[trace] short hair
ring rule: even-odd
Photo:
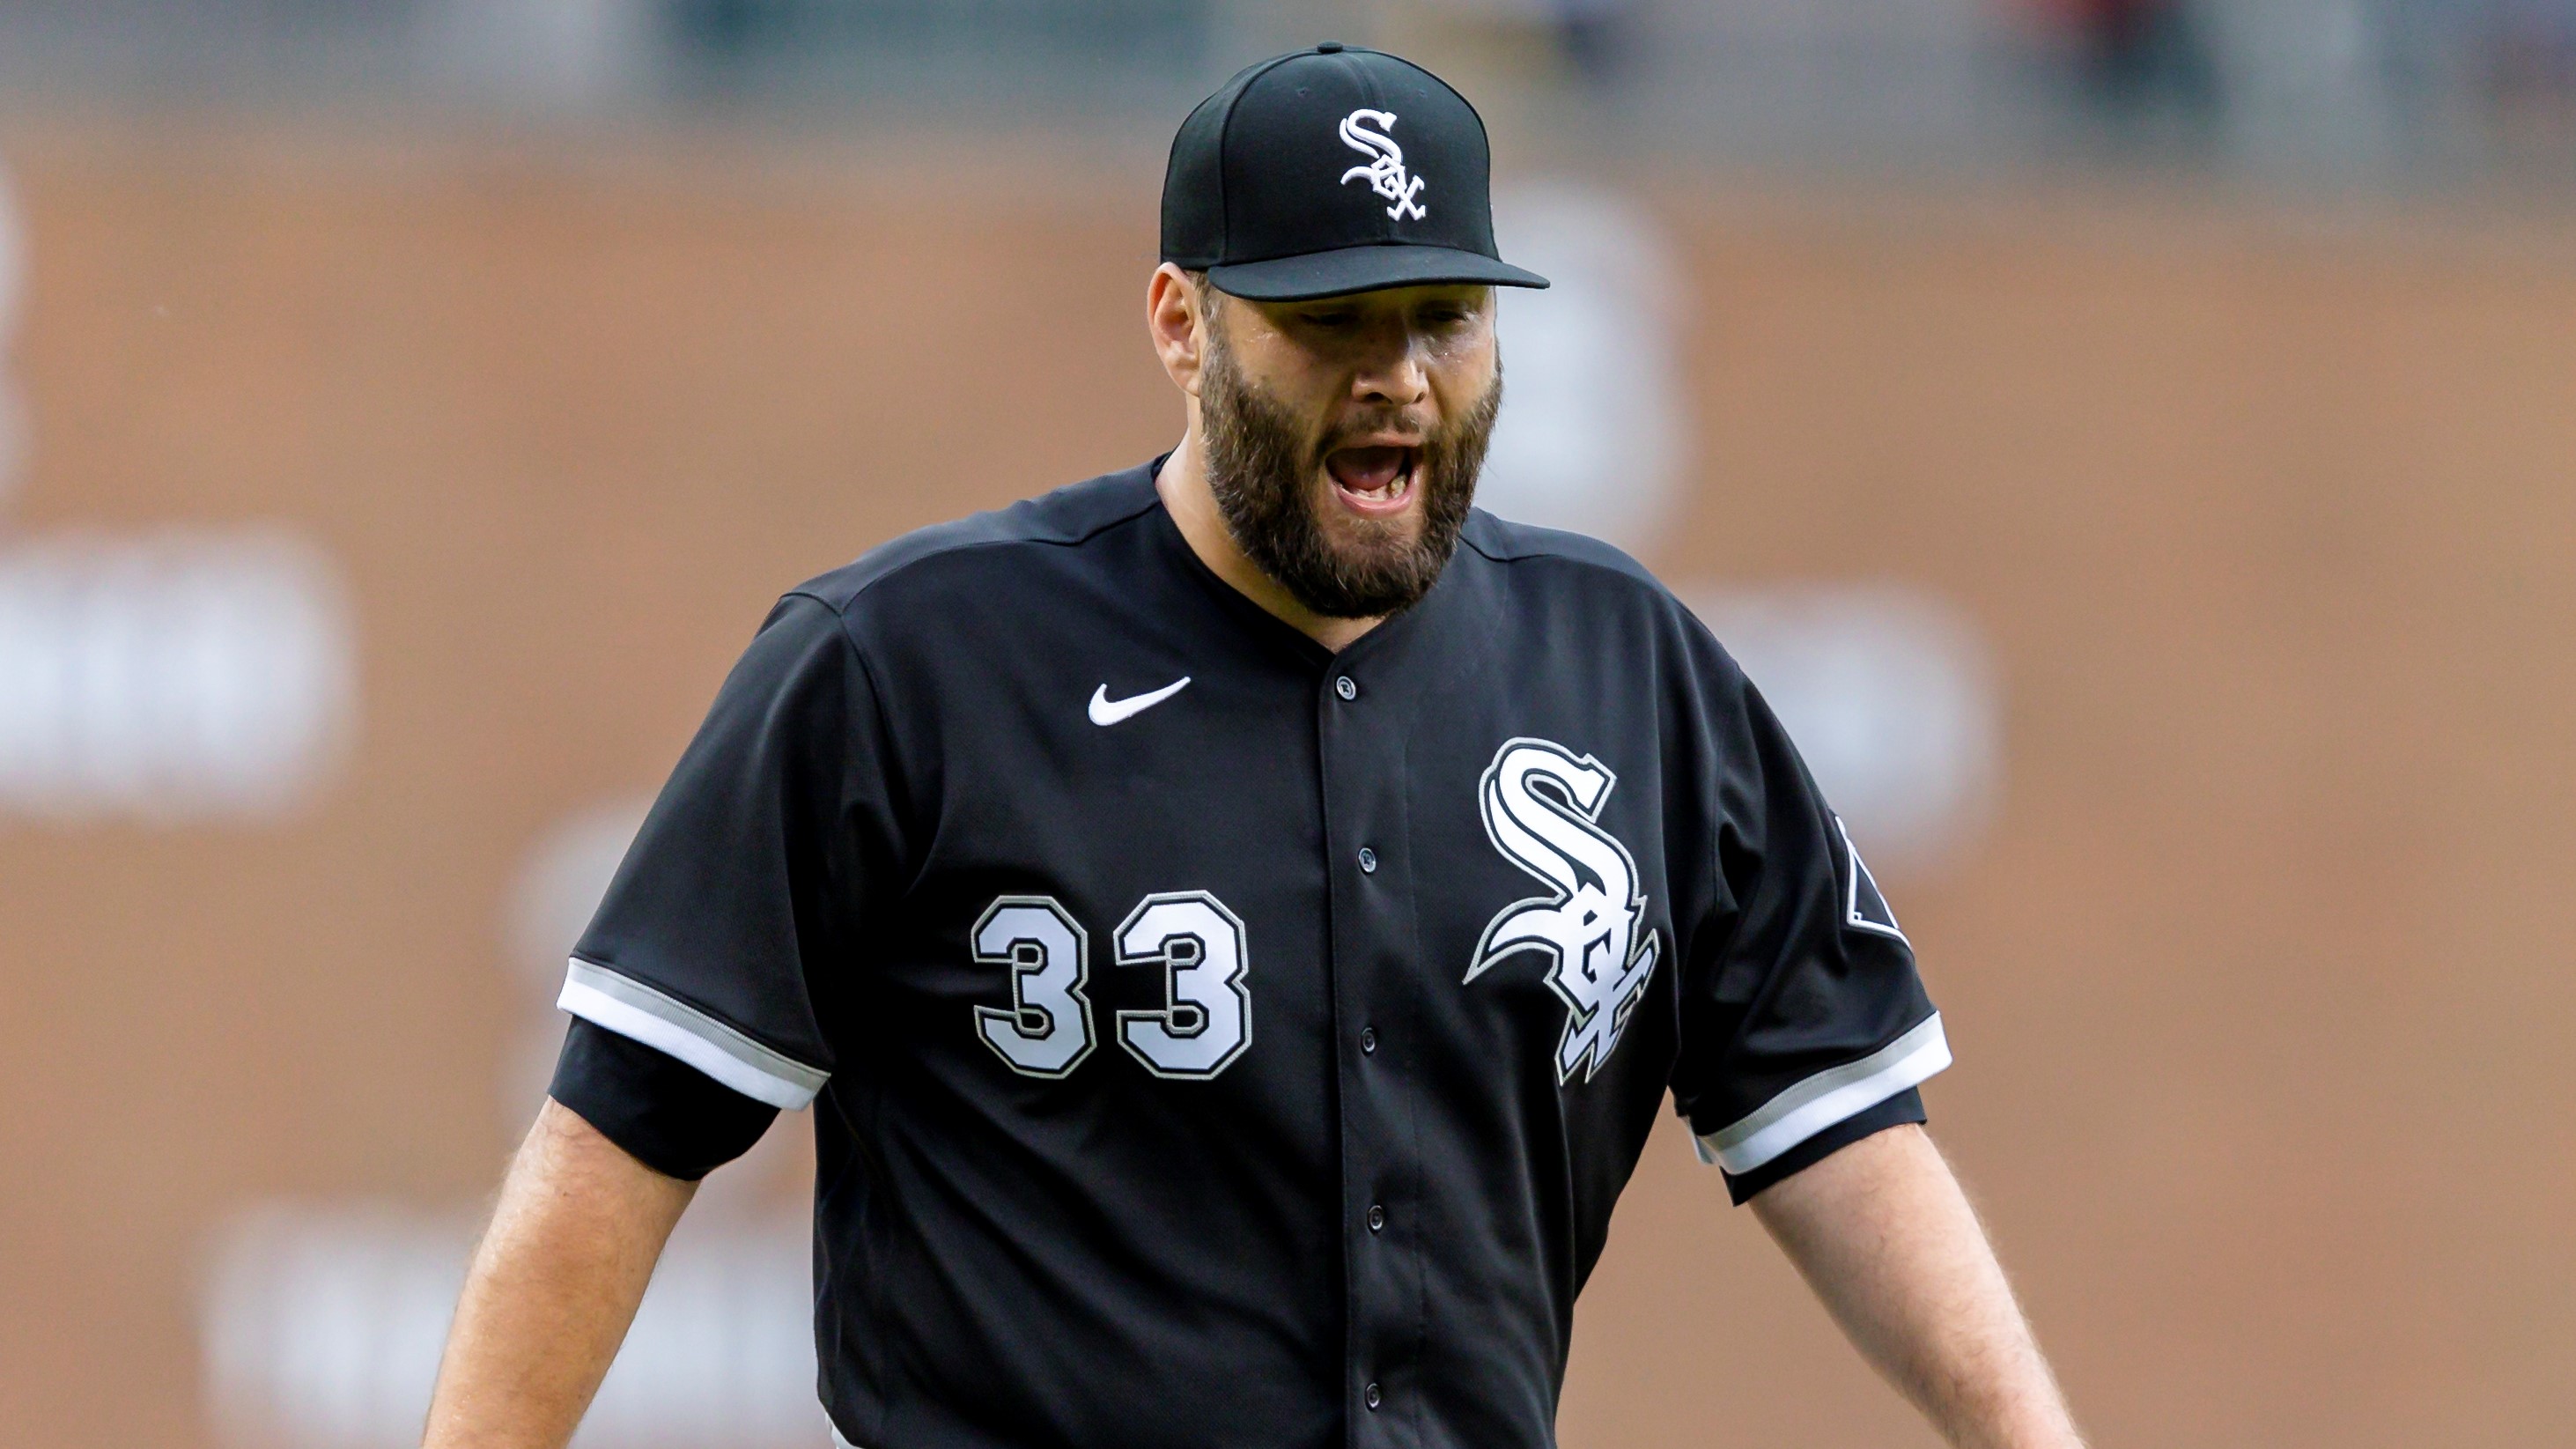
[[[1222,335],[1224,311],[1221,300],[1230,295],[1215,285],[1206,270],[1185,270],[1197,299],[1201,318],[1214,336],[1215,346],[1225,346],[1225,340]]]

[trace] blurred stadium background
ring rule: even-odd
[[[2576,852],[2576,0],[0,0],[0,1161],[0,1443],[394,1449],[412,1439],[475,1215],[544,1086],[560,957],[719,677],[779,589],[906,529],[1139,460],[1177,436],[1178,411],[1138,325],[1163,147],[1186,106],[1243,61],[1326,36],[1399,48],[1459,81],[1496,131],[1504,247],[1562,282],[1505,310],[1514,388],[1488,502],[1632,548],[1707,615],[1789,717],[1920,942],[1962,1060],[1928,1095],[2100,1445],[2539,1446],[2575,1420],[2576,975],[2566,887]],[[1583,1306],[1561,1430],[1567,1445],[1926,1445],[1671,1126],[1649,1151]],[[806,1327],[798,1118],[701,1196],[582,1442],[603,1449],[819,1446]]]

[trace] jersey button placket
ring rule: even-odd
[[[1325,672],[1316,695],[1330,930],[1330,971],[1337,1015],[1359,1051],[1341,1065],[1342,1168],[1346,1325],[1345,1392],[1355,1391],[1369,1428],[1353,1435],[1350,1449],[1397,1449],[1385,1439],[1409,1413],[1387,1402],[1405,1387],[1422,1350],[1423,1270],[1410,1230],[1388,1207],[1412,1201],[1418,1167],[1411,1159],[1410,1096],[1416,1086],[1394,1052],[1381,1053],[1378,1024],[1401,1025],[1383,1012],[1404,1010],[1413,979],[1403,954],[1413,934],[1407,892],[1406,775],[1402,740],[1388,727],[1402,722],[1405,706],[1401,687],[1362,719],[1360,682],[1350,673]]]

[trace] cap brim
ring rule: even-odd
[[[1455,248],[1415,244],[1374,244],[1253,262],[1219,265],[1208,269],[1209,282],[1227,294],[1254,301],[1299,301],[1401,287],[1441,284],[1475,284],[1537,288],[1549,287],[1548,279],[1481,254]]]

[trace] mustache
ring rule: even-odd
[[[1358,412],[1328,425],[1308,450],[1304,461],[1310,469],[1319,470],[1333,453],[1350,446],[1401,446],[1413,450],[1417,469],[1449,460],[1491,427],[1492,405],[1498,401],[1499,388],[1462,413],[1439,423],[1422,411],[1405,409]],[[1368,441],[1388,437],[1406,440],[1392,445]]]
[[[1318,458],[1349,444],[1354,440],[1379,435],[1389,435],[1411,439],[1409,446],[1424,446],[1439,440],[1444,432],[1429,419],[1407,410],[1358,414],[1332,425],[1316,448]]]

